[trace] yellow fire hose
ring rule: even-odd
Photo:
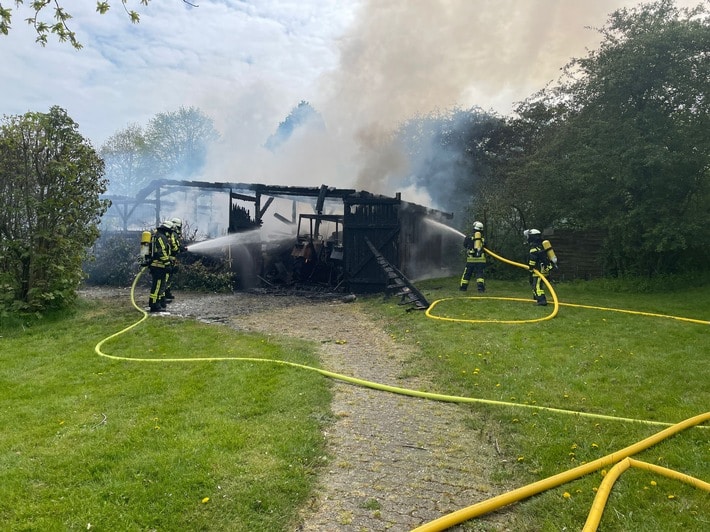
[[[604,508],[612,487],[621,474],[630,467],[635,467],[648,470],[675,480],[684,482],[696,488],[702,489],[710,492],[710,484],[699,479],[656,465],[626,457],[611,468],[604,478],[599,487],[587,520],[582,532],[593,532],[597,530]]]
[[[610,490],[618,476],[631,465],[651,470],[688,483],[698,488],[710,491],[710,484],[675,471],[630,459],[629,456],[656,444],[660,441],[690,427],[698,425],[710,419],[710,412],[688,419],[634,445],[595,461],[501,495],[452,513],[417,528],[412,532],[438,532],[475,517],[480,516],[582,476],[623,459],[608,472],[598,491],[584,528],[582,532],[592,532],[597,530]],[[667,318],[701,324],[710,324],[708,321],[651,313],[564,303],[559,303],[556,293],[546,278],[535,269],[534,274],[539,276],[549,290],[554,302],[554,311],[545,317],[528,320],[473,320],[443,317],[434,315],[433,311],[438,303],[458,298],[446,298],[433,302],[427,310],[426,315],[431,318],[448,321],[475,323],[501,323],[505,324],[532,323],[551,319],[557,315],[559,306],[565,306],[619,312],[647,316]],[[519,268],[528,269],[527,265],[508,260],[485,248],[486,253],[496,259]],[[517,301],[530,301],[528,299],[478,296],[470,299],[491,299]]]
[[[684,430],[710,420],[710,412],[693,417],[666,429],[652,436],[614,453],[580,466],[470,506],[447,515],[416,528],[411,532],[439,532],[470,519],[498,509],[504,506],[524,499],[578,478],[620,461],[652,446],[663,440]],[[604,506],[605,498],[600,504],[593,506],[589,520],[594,520],[598,523]],[[584,528],[585,532],[597,529],[593,528]]]
[[[134,362],[153,363],[185,363],[227,361],[227,360],[260,363],[278,364],[316,372],[324,376],[368,388],[437,401],[469,404],[474,403],[550,412],[586,418],[613,421],[628,422],[667,427],[673,424],[666,422],[629,418],[536,405],[509,402],[487,399],[456,396],[408,389],[365,380],[333,372],[323,369],[281,360],[244,357],[156,358],[130,358],[106,354],[101,349],[106,342],[132,329],[141,323],[148,317],[148,313],[135,303],[135,288],[140,277],[145,270],[141,270],[135,278],[131,288],[131,304],[144,315],[140,320],[100,341],[95,347],[95,353],[104,358]]]
[[[462,298],[442,298],[431,303],[425,313],[427,317],[438,320],[466,323],[488,323],[511,324],[536,323],[552,319],[557,315],[560,306],[598,310],[644,316],[670,319],[692,323],[710,325],[710,321],[662,314],[620,309],[559,302],[557,295],[548,279],[538,271],[534,269],[534,274],[540,277],[552,296],[554,307],[552,312],[548,316],[526,320],[480,320],[444,317],[435,315],[434,310],[439,303]],[[507,264],[527,270],[527,265],[510,260],[498,255],[489,249],[484,247],[485,252],[492,257]],[[503,297],[476,296],[467,298],[477,300],[482,299],[529,302],[529,299]]]
[[[667,423],[560,409],[548,407],[474,398],[453,396],[413,390],[372,382],[296,363],[278,360],[240,357],[176,358],[130,358],[111,355],[102,352],[101,347],[108,341],[136,327],[148,317],[148,313],[136,304],[134,294],[138,280],[146,268],[142,268],[136,276],[131,287],[131,304],[144,315],[141,319],[129,326],[101,340],[95,347],[95,351],[99,356],[111,359],[135,362],[152,362],[165,363],[223,361],[228,360],[261,363],[279,364],[316,372],[327,377],[357,385],[394,393],[440,401],[463,403],[477,403],[520,408],[528,408],[576,416],[665,426],[669,427],[655,435],[619,451],[589,463],[481,502],[447,515],[416,528],[413,532],[430,532],[441,531],[474,517],[480,516],[512,503],[578,478],[608,465],[617,463],[683,430],[700,425],[710,419],[710,411],[674,425]],[[708,489],[709,485],[705,482],[683,474],[634,460],[627,462],[616,470],[616,477],[631,465],[648,469],[682,480],[702,489]],[[615,476],[598,490],[606,495],[598,495],[590,512],[584,532],[596,530]],[[554,312],[542,319],[550,319],[556,315],[560,304],[554,290],[545,277],[536,271],[548,288],[553,298]],[[710,323],[705,321],[616,309],[603,309],[636,314],[674,318],[697,323]],[[527,266],[507,260],[486,249],[490,255],[510,264],[527,269]],[[541,321],[541,319],[531,320],[501,321],[497,323],[520,323]],[[528,301],[515,298],[490,298]],[[598,308],[579,305],[566,305],[587,308]],[[436,319],[446,319],[430,315]],[[433,303],[426,313],[433,308]]]

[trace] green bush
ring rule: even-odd
[[[86,284],[96,286],[100,285],[125,287],[131,285],[139,269],[139,257],[140,232],[122,232],[102,235],[89,254],[90,258],[84,265],[84,272],[86,276]],[[234,288],[235,276],[223,260],[209,257],[199,257],[188,253],[178,256],[178,267],[173,277],[173,288],[178,289],[217,292],[229,292]],[[150,285],[150,275],[145,275],[141,285]]]
[[[235,275],[230,270],[228,266],[225,262],[205,257],[201,257],[194,260],[194,256],[187,255],[180,263],[173,279],[173,288],[198,291],[223,292],[231,292],[234,286],[235,280]]]
[[[84,272],[86,276],[86,283],[90,285],[129,286],[132,282],[138,269],[140,237],[140,233],[134,232],[123,232],[109,235],[102,235],[90,252],[89,259],[84,264]]]

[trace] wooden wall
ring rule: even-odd
[[[550,231],[545,231],[542,236],[551,242],[559,261],[560,267],[553,275],[559,280],[586,279],[599,278],[604,276],[604,270],[602,262],[602,253],[605,236],[604,232],[599,230],[593,231],[580,231],[561,229]]]

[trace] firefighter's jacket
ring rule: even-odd
[[[170,265],[171,253],[171,247],[170,236],[161,230],[159,229],[153,233],[151,243],[151,248],[152,250],[150,267],[166,268]]]
[[[549,260],[546,252],[541,242],[530,243],[528,263],[529,270],[532,275],[534,269],[545,275],[549,273],[553,266]]]
[[[175,256],[179,253],[187,251],[187,249],[182,243],[182,237],[181,233],[174,231],[169,235],[171,250],[171,255]]]
[[[480,249],[475,249],[475,240],[473,236],[466,236],[464,239],[463,246],[466,250],[466,262],[469,263],[471,262],[476,263],[485,263],[486,259],[485,254],[483,250],[483,246],[485,245],[485,239],[481,232],[481,238]]]
[[[180,251],[180,243],[178,235],[174,232],[173,232],[168,235],[168,236],[170,244],[171,255],[174,256]]]

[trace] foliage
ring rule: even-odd
[[[36,29],[37,36],[36,41],[43,46],[46,45],[49,34],[55,34],[60,42],[69,42],[75,49],[81,49],[82,45],[77,39],[75,34],[69,27],[67,23],[73,17],[55,0],[52,15],[48,19],[40,17],[51,2],[48,0],[31,1],[27,7],[33,13],[25,20]],[[7,35],[11,29],[12,15],[12,9],[6,8],[0,2],[0,33]],[[141,18],[136,11],[127,9],[128,0],[121,0],[122,5],[132,23],[138,23]],[[105,14],[110,8],[110,2],[96,0],[96,11],[100,14]],[[24,0],[13,0],[17,9],[24,7]],[[139,0],[143,6],[147,6],[150,0]],[[54,22],[50,21],[53,16]]]
[[[98,152],[104,161],[106,174],[108,181],[108,192],[115,195],[132,196],[150,180],[150,168],[148,163],[149,159],[148,155],[149,149],[146,143],[144,132],[139,124],[129,124],[126,128],[117,132],[107,139]]]
[[[182,258],[174,279],[174,284],[176,288],[190,290],[223,293],[228,293],[232,291],[236,283],[235,275],[224,261],[212,259],[208,257],[197,257],[189,254]]]
[[[522,219],[541,228],[564,226],[585,229],[604,229],[607,233],[607,269],[615,274],[655,274],[706,267],[710,257],[705,234],[710,221],[710,139],[707,134],[710,123],[710,108],[706,103],[710,82],[710,21],[702,4],[694,9],[677,9],[671,0],[662,0],[630,9],[616,10],[600,31],[604,39],[599,50],[568,64],[561,85],[542,92],[519,107],[520,118],[511,124],[518,137],[519,156],[510,157],[505,176],[498,175],[506,200]]]
[[[198,174],[204,165],[209,144],[219,138],[212,120],[195,107],[181,107],[176,111],[156,114],[149,122],[145,129],[136,124],[132,124],[111,136],[100,148],[100,153],[106,164],[106,175],[109,181],[109,192],[116,195],[133,196],[151,181],[157,179],[182,179]]]
[[[325,125],[321,116],[307,101],[301,101],[279,125],[276,132],[267,139],[265,146],[269,150],[274,151],[291,137],[297,129],[305,126],[308,124],[314,124],[320,129],[325,129]]]
[[[471,200],[478,197],[482,183],[492,170],[504,139],[504,124],[501,119],[477,108],[467,110],[455,109],[447,113],[413,118],[402,124],[395,134],[393,142],[407,155],[407,176],[397,176],[399,186],[414,186],[429,193],[434,205],[445,208],[455,213],[454,219],[461,220],[460,227],[468,225],[467,218],[476,217],[485,220],[484,212],[480,212],[467,216],[466,207]]]
[[[0,431],[0,461],[4,475],[0,487],[0,530],[294,530],[298,509],[306,504],[319,470],[326,462],[323,434],[329,420],[329,383],[318,374],[272,364],[237,361],[180,363],[113,361],[95,355],[95,343],[138,319],[127,298],[82,302],[73,313],[23,323],[23,327],[0,328],[3,345],[0,372],[0,402],[13,406],[0,411],[0,425],[13,429]],[[126,335],[102,345],[106,354],[139,359],[152,358],[262,357],[314,366],[313,345],[294,341],[281,341],[188,320],[149,319]]]
[[[145,138],[148,152],[152,162],[152,170],[155,178],[183,178],[197,173],[204,165],[208,145],[220,137],[214,126],[213,121],[195,107],[181,107],[177,111],[156,114],[150,121],[146,129]]]
[[[86,275],[86,285],[101,285],[125,287],[130,286],[138,270],[138,249],[141,235],[134,232],[121,232],[106,236],[102,235],[91,249],[88,259],[84,264],[84,271]]]
[[[98,197],[104,192],[106,183],[103,177],[103,163],[90,144],[78,132],[78,127],[61,108],[54,106],[48,114],[31,112],[21,116],[5,117],[0,128],[0,213],[0,280],[5,307],[11,301],[14,308],[38,312],[53,307],[63,307],[72,301],[82,277],[82,263],[87,249],[98,238],[98,223],[108,204]]]
[[[123,287],[130,286],[139,270],[139,254],[140,232],[115,232],[102,235],[90,251],[89,258],[84,264],[87,285],[99,286],[101,285]],[[190,290],[204,292],[227,293],[232,291],[236,282],[235,275],[224,260],[207,256],[200,256],[188,253],[180,253],[178,257],[178,267],[172,278],[173,287],[177,290]],[[183,244],[188,245],[197,232],[186,223],[184,227],[185,237]],[[150,276],[146,275],[144,279],[145,284],[149,282]]]

